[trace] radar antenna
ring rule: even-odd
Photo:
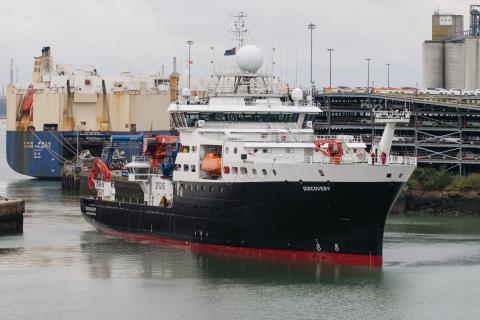
[[[245,35],[250,31],[246,28],[245,23],[245,19],[248,15],[248,14],[242,11],[241,11],[237,13],[232,13],[231,16],[234,20],[234,26],[230,29],[230,33],[234,34],[234,39],[236,43],[238,49],[237,50],[243,46],[246,42],[246,40]]]

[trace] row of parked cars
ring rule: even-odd
[[[452,88],[448,90],[443,88],[428,88],[417,91],[421,95],[435,95],[456,96],[480,96],[480,89],[473,90],[469,90],[457,88]]]
[[[412,87],[391,88],[377,87],[373,88],[373,87],[368,88],[364,87],[357,87],[340,86],[332,88],[324,88],[324,93],[329,93],[352,94],[363,94],[368,92],[375,94],[415,94],[416,89]]]

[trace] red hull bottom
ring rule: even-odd
[[[215,255],[242,257],[271,260],[283,260],[305,262],[359,266],[376,267],[381,267],[383,264],[383,256],[372,256],[348,254],[313,252],[256,248],[238,247],[227,246],[207,244],[162,238],[157,236],[152,236],[123,232],[112,229],[103,225],[95,224],[96,228],[104,233],[114,236],[157,245],[167,245],[200,253]]]

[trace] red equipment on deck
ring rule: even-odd
[[[105,163],[100,159],[94,159],[92,163],[92,169],[88,178],[88,188],[93,190],[94,186],[94,181],[97,177],[99,173],[101,173],[105,182],[110,182],[112,181],[112,177],[110,171]]]
[[[157,135],[159,136],[144,139],[144,144],[143,155],[151,157],[151,168],[153,169],[158,168],[160,164],[165,162],[165,158],[167,157],[169,152],[176,151],[176,145],[178,140],[178,136],[163,135]]]
[[[331,159],[331,162],[336,164],[340,164],[342,159],[343,153],[342,146],[342,142],[337,140],[327,140],[319,139],[314,141],[316,147],[316,151],[318,151],[327,156]],[[326,144],[326,149],[325,147]]]
[[[28,89],[27,94],[24,98],[22,104],[22,109],[23,113],[29,113],[31,108],[32,108],[33,102],[33,98],[34,90],[33,85],[29,85]]]

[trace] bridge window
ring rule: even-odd
[[[236,113],[214,112],[187,112],[183,114],[185,115],[186,121],[187,126],[191,127],[195,126],[196,122],[199,120],[204,120],[208,122],[284,122],[297,122],[299,117],[299,113],[273,113],[275,114],[267,113]],[[178,123],[180,119],[175,119],[174,115],[174,122]]]

